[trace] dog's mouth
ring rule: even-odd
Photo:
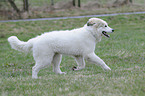
[[[104,31],[102,33],[105,37],[109,38],[111,36],[107,34],[108,33]]]

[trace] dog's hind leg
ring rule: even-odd
[[[60,54],[55,54],[53,58],[53,62],[52,60],[53,66],[53,71],[57,74],[66,74],[66,73],[61,71],[60,66],[61,61],[62,59],[62,55]]]
[[[33,65],[32,72],[32,78],[38,79],[37,78],[39,77],[37,75],[40,70],[41,69],[42,69],[51,64],[52,60],[54,55],[52,54],[48,54],[50,55],[45,56],[47,55],[41,56],[43,55],[38,55],[40,56],[36,58],[38,59],[35,58],[36,63],[34,67]]]
[[[87,60],[92,62],[93,63],[94,63],[102,67],[103,69],[109,71],[107,70],[111,70],[105,63],[105,62],[94,53],[92,53],[87,56],[86,57]]]
[[[73,68],[73,70],[80,70],[85,68],[85,61],[83,57],[79,56],[80,57],[75,57],[75,60],[78,66],[76,67],[78,68]]]

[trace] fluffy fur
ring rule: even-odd
[[[28,53],[31,49],[32,50],[34,59],[36,63],[34,67],[32,69],[32,78],[38,78],[38,76],[37,75],[40,69],[44,68],[52,63],[53,63],[53,71],[56,73],[61,74],[65,74],[65,72],[63,72],[60,70],[60,66],[62,55],[63,54],[70,55],[74,57],[78,66],[77,67],[77,68],[73,70],[79,70],[85,68],[85,63],[84,59],[86,59],[96,64],[101,66],[104,70],[111,70],[105,63],[102,59],[101,59],[94,53],[95,49],[95,46],[97,42],[100,42],[103,35],[107,37],[109,37],[109,35],[105,33],[109,32],[111,32],[110,33],[114,31],[113,29],[109,27],[107,23],[101,19],[97,18],[92,18],[88,20],[87,24],[80,28],[72,30],[60,31],[56,31],[45,33],[40,36],[38,36],[29,40],[26,42],[20,41],[16,36],[12,36],[8,38],[8,41],[13,49],[24,52]]]

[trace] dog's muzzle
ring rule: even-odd
[[[109,35],[108,35],[106,31],[102,31],[102,33],[105,37],[109,38],[111,36]],[[113,28],[111,33],[115,31],[114,30]]]

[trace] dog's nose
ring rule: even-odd
[[[112,29],[112,32],[114,32],[114,29]]]

